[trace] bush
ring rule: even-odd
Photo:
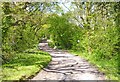
[[[54,48],[55,46],[54,42],[49,42],[48,45],[49,47]]]

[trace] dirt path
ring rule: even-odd
[[[77,56],[71,55],[73,54],[68,53],[65,51],[60,50],[56,50],[50,49],[47,45],[49,44],[45,43],[45,44],[42,43],[39,45],[43,47],[41,48],[45,51],[49,52],[52,57],[52,61],[50,62],[48,66],[38,73],[32,80],[105,80],[105,78],[104,74],[98,71],[97,68],[88,63],[87,61]]]

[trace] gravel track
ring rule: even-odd
[[[60,50],[56,50],[49,48],[47,43],[40,43],[39,45],[41,48],[43,50],[49,53],[50,53],[51,57],[52,55],[52,60],[46,68],[45,68],[36,75],[32,80],[105,80],[105,76],[104,73],[99,72],[97,68],[89,63],[85,60],[81,58],[78,56],[73,55],[65,51]]]

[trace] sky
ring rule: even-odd
[[[60,2],[59,6],[63,9],[64,12],[66,13],[68,11],[69,11],[65,6],[67,6],[68,8],[70,8],[71,2],[64,2],[64,5],[62,4],[63,2]],[[64,5],[66,5],[64,6]]]

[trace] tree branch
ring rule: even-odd
[[[81,24],[79,20],[75,17],[73,17],[79,24],[80,25],[84,26],[82,25],[84,24]],[[62,3],[64,6],[65,7],[71,12],[71,10],[66,6],[64,5],[66,4]],[[80,17],[82,20],[83,21],[84,21],[83,17],[80,16]]]

